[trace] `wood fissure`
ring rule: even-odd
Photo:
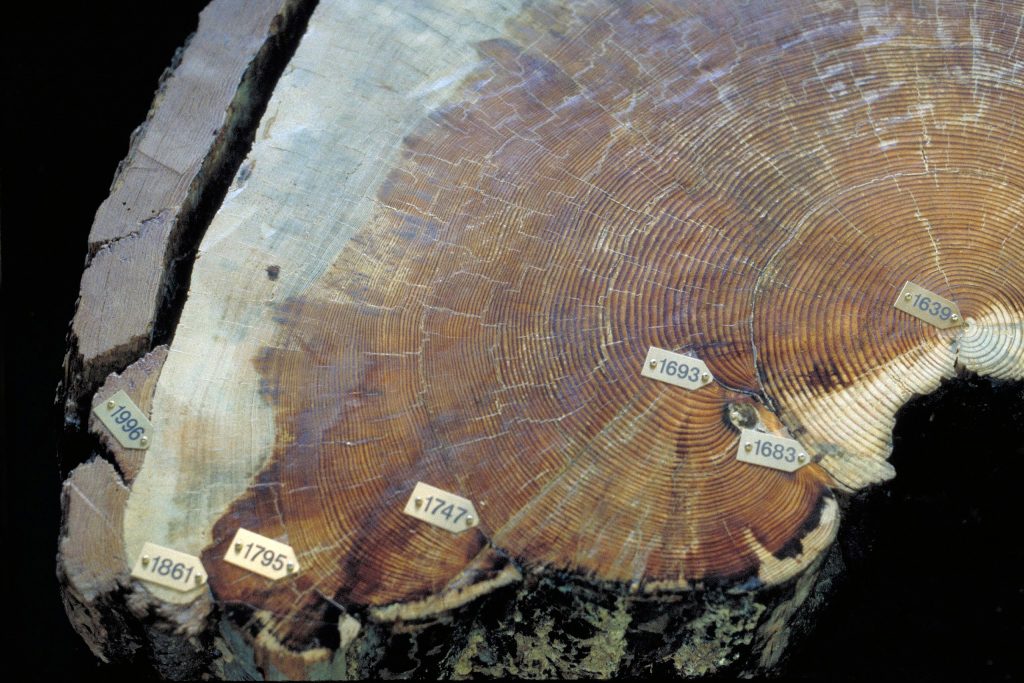
[[[118,473],[96,460],[72,477],[113,477],[102,498],[116,515],[68,501],[69,526],[121,520],[105,541],[122,565],[152,542],[200,557],[210,576],[201,598],[117,578],[130,610],[161,635],[138,638],[172,675],[307,677],[564,677],[757,675],[779,669],[843,569],[836,540],[842,512],[864,490],[892,479],[892,432],[900,407],[964,370],[1006,380],[1024,379],[1024,169],[1020,157],[1020,23],[1000,7],[941,5],[927,12],[901,3],[791,0],[765,5],[682,2],[322,2],[315,8],[283,0],[253,62],[285,70],[274,84],[251,65],[222,107],[229,123],[190,172],[180,210],[162,208],[131,230],[104,226],[87,269],[68,362],[67,423],[85,423],[86,394],[115,363],[167,342],[103,384],[102,394],[129,386],[159,435],[144,454],[123,451],[104,439]],[[85,351],[85,319],[108,309],[84,295],[106,259],[150,243],[159,245],[156,311],[111,333],[130,338]],[[240,527],[293,548],[298,568],[271,579],[224,560]],[[709,383],[684,389],[641,375],[651,346],[699,359],[709,371]],[[891,304],[910,280],[959,306],[964,324],[941,330]],[[455,514],[436,490],[470,501],[474,519],[464,528],[428,523],[404,511],[418,482],[432,486],[433,514]],[[794,439],[791,470],[746,461],[741,428]],[[102,632],[81,585],[124,573],[93,558],[67,574],[83,624]],[[132,145],[141,160],[152,122]],[[70,532],[68,557],[88,556]],[[788,457],[781,440],[761,457]],[[129,163],[112,196],[129,183]]]
[[[117,167],[109,196],[98,211],[90,236],[79,301],[69,332],[64,377],[57,394],[68,425],[84,424],[83,401],[109,373],[119,371],[154,347],[170,341],[188,287],[189,275],[198,245],[252,141],[270,93],[293,52],[316,2],[309,0],[271,0],[258,6],[236,7],[228,0],[210,5],[197,33],[188,37],[161,76],[147,119],[132,133],[128,155]],[[240,11],[247,17],[232,31],[224,31]],[[146,175],[155,164],[166,174],[156,181]],[[183,121],[183,107],[188,113],[189,131],[171,129]],[[230,40],[228,49],[221,52],[211,39],[216,31],[218,41]],[[212,67],[211,74],[224,80],[213,85],[201,71]],[[115,304],[130,291],[130,306]],[[204,103],[197,112],[196,100]]]
[[[61,465],[69,473],[62,502],[63,518],[57,568],[67,613],[93,653],[104,661],[144,656],[163,676],[186,680],[210,668],[209,646],[199,646],[196,638],[207,639],[195,608],[169,611],[134,589],[123,560],[122,518],[127,492],[146,454],[118,446],[90,412],[100,399],[120,388],[130,392],[147,413],[183,300],[197,246],[253,138],[273,87],[298,44],[315,3],[308,0],[274,0],[245,6],[246,20],[238,23],[236,2],[219,0],[204,11],[197,32],[187,37],[161,76],[146,121],[132,133],[128,155],[118,166],[105,207],[121,205],[125,219],[134,208],[154,206],[149,216],[111,232],[110,209],[100,208],[90,236],[81,296],[69,333],[63,380],[57,391],[57,404],[62,412]],[[140,172],[147,163],[157,163],[152,138],[163,138],[179,119],[182,104],[189,110],[192,125],[207,129],[212,137],[199,136],[189,147],[191,158],[177,157],[184,170],[163,166],[178,173],[155,182]],[[122,318],[114,302],[127,296],[143,309],[141,320]],[[83,323],[90,318],[88,350],[82,351]],[[160,616],[146,618],[152,625],[138,623],[151,610]],[[195,71],[210,68],[213,82]],[[103,534],[92,529],[96,519],[102,520]],[[180,149],[165,147],[163,151],[180,155]],[[133,286],[140,275],[146,284]]]

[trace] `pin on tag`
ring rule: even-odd
[[[787,472],[794,472],[809,463],[810,459],[799,442],[793,439],[766,433],[743,427],[737,451],[737,460]]]
[[[454,533],[458,533],[478,525],[479,521],[473,504],[470,500],[418,481],[403,511],[406,514]]]
[[[131,576],[145,582],[162,586],[183,592],[195,591],[206,585],[206,573],[201,561],[198,557],[146,541],[131,572]]]
[[[652,346],[649,350],[641,372],[642,376],[685,388],[691,390],[698,389],[712,382],[713,376],[703,361],[693,357]]]
[[[300,569],[294,550],[291,546],[239,527],[223,559],[227,562],[273,580],[296,574]]]
[[[122,447],[133,449],[147,449],[151,443],[153,430],[152,425],[143,412],[122,389],[92,408],[97,417],[106,427]]]
[[[963,324],[959,309],[955,303],[907,280],[894,304],[895,308],[910,314],[941,329],[955,327]]]

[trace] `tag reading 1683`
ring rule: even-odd
[[[751,429],[742,429],[736,457],[739,461],[788,472],[793,472],[809,463],[809,458],[800,443],[796,440]]]

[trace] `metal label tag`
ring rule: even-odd
[[[138,408],[124,390],[119,390],[107,399],[96,405],[93,410],[97,417],[106,427],[122,447],[132,449],[147,449],[151,443],[153,430],[152,425],[142,410]]]
[[[703,361],[689,356],[652,346],[649,350],[641,372],[642,376],[685,388],[691,390],[698,389],[712,382],[714,378]]]
[[[473,504],[470,500],[418,481],[403,511],[406,514],[454,533],[478,526],[479,520]]]
[[[227,562],[272,580],[276,580],[298,573],[299,567],[295,552],[291,546],[248,530],[239,527],[223,559]]]
[[[793,472],[808,464],[810,460],[800,443],[796,440],[762,432],[753,429],[743,428],[741,432],[741,436],[737,450],[737,459],[743,462],[788,472]]]
[[[179,551],[152,543],[146,541],[131,572],[132,577],[143,581],[183,592],[189,592],[202,588],[206,581],[206,572],[199,558]]]
[[[939,328],[944,329],[958,326],[962,324],[962,318],[958,308],[955,303],[907,280],[893,306]]]

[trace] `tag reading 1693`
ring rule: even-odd
[[[641,371],[642,376],[692,390],[700,388],[710,383],[714,378],[704,362],[699,359],[693,357],[652,346],[650,347]]]

